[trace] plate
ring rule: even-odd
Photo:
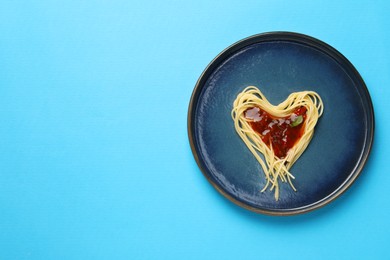
[[[369,155],[372,146],[374,133],[374,115],[372,102],[367,88],[362,78],[352,64],[338,51],[324,42],[306,35],[289,32],[270,32],[256,35],[246,38],[232,45],[220,53],[206,68],[197,82],[190,101],[188,115],[188,132],[191,148],[196,161],[203,174],[216,190],[235,204],[255,212],[273,215],[291,215],[303,213],[322,207],[335,199],[351,186],[361,172]],[[304,153],[290,170],[295,177],[294,184],[298,192],[293,191],[289,185],[284,183],[280,185],[280,198],[276,202],[272,191],[260,192],[265,184],[262,168],[237,134],[231,116],[232,104],[238,93],[250,85],[257,86],[274,106],[283,101],[290,93],[305,90],[312,90],[318,93],[323,100],[325,110],[315,129],[314,137]]]

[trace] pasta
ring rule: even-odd
[[[297,191],[292,182],[295,177],[289,172],[292,166],[305,150],[313,136],[315,126],[324,109],[323,103],[320,96],[316,93],[312,91],[303,91],[290,94],[286,100],[276,106],[272,105],[261,92],[259,89],[253,86],[249,86],[239,93],[233,104],[231,115],[234,121],[235,128],[238,134],[262,167],[267,182],[261,192],[267,190],[274,191],[276,202],[279,198],[279,181],[284,182],[288,182],[294,191]]]

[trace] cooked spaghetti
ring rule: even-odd
[[[265,97],[260,90],[253,86],[249,86],[239,93],[233,104],[233,109],[231,113],[238,134],[255,157],[263,169],[266,180],[266,184],[260,192],[264,192],[268,188],[274,192],[276,201],[279,199],[279,181],[284,182],[288,182],[294,191],[297,191],[291,180],[296,178],[290,173],[290,169],[307,147],[313,136],[315,126],[324,109],[323,103],[319,95],[312,91],[303,91],[290,94],[286,100],[276,106],[272,105]]]

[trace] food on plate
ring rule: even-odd
[[[290,169],[305,150],[309,144],[313,136],[315,127],[324,110],[324,106],[321,98],[315,91],[303,91],[291,93],[285,101],[275,106],[270,103],[258,88],[253,86],[249,86],[239,93],[233,104],[233,108],[231,114],[234,121],[235,128],[238,134],[262,167],[267,182],[261,192],[269,189],[274,192],[275,200],[278,200],[280,195],[279,182],[288,182],[294,191],[297,191],[292,182],[295,177],[291,174]]]

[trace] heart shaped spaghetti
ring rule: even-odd
[[[232,117],[234,121],[236,131],[260,164],[264,172],[266,180],[266,184],[260,192],[264,192],[268,188],[275,193],[275,199],[279,200],[279,180],[283,182],[288,182],[294,191],[296,190],[292,182],[295,178],[289,171],[292,166],[305,150],[313,136],[315,126],[324,109],[322,101],[319,95],[312,91],[303,91],[290,94],[286,100],[275,107],[267,100],[260,90],[253,86],[249,86],[239,93],[233,104]]]

